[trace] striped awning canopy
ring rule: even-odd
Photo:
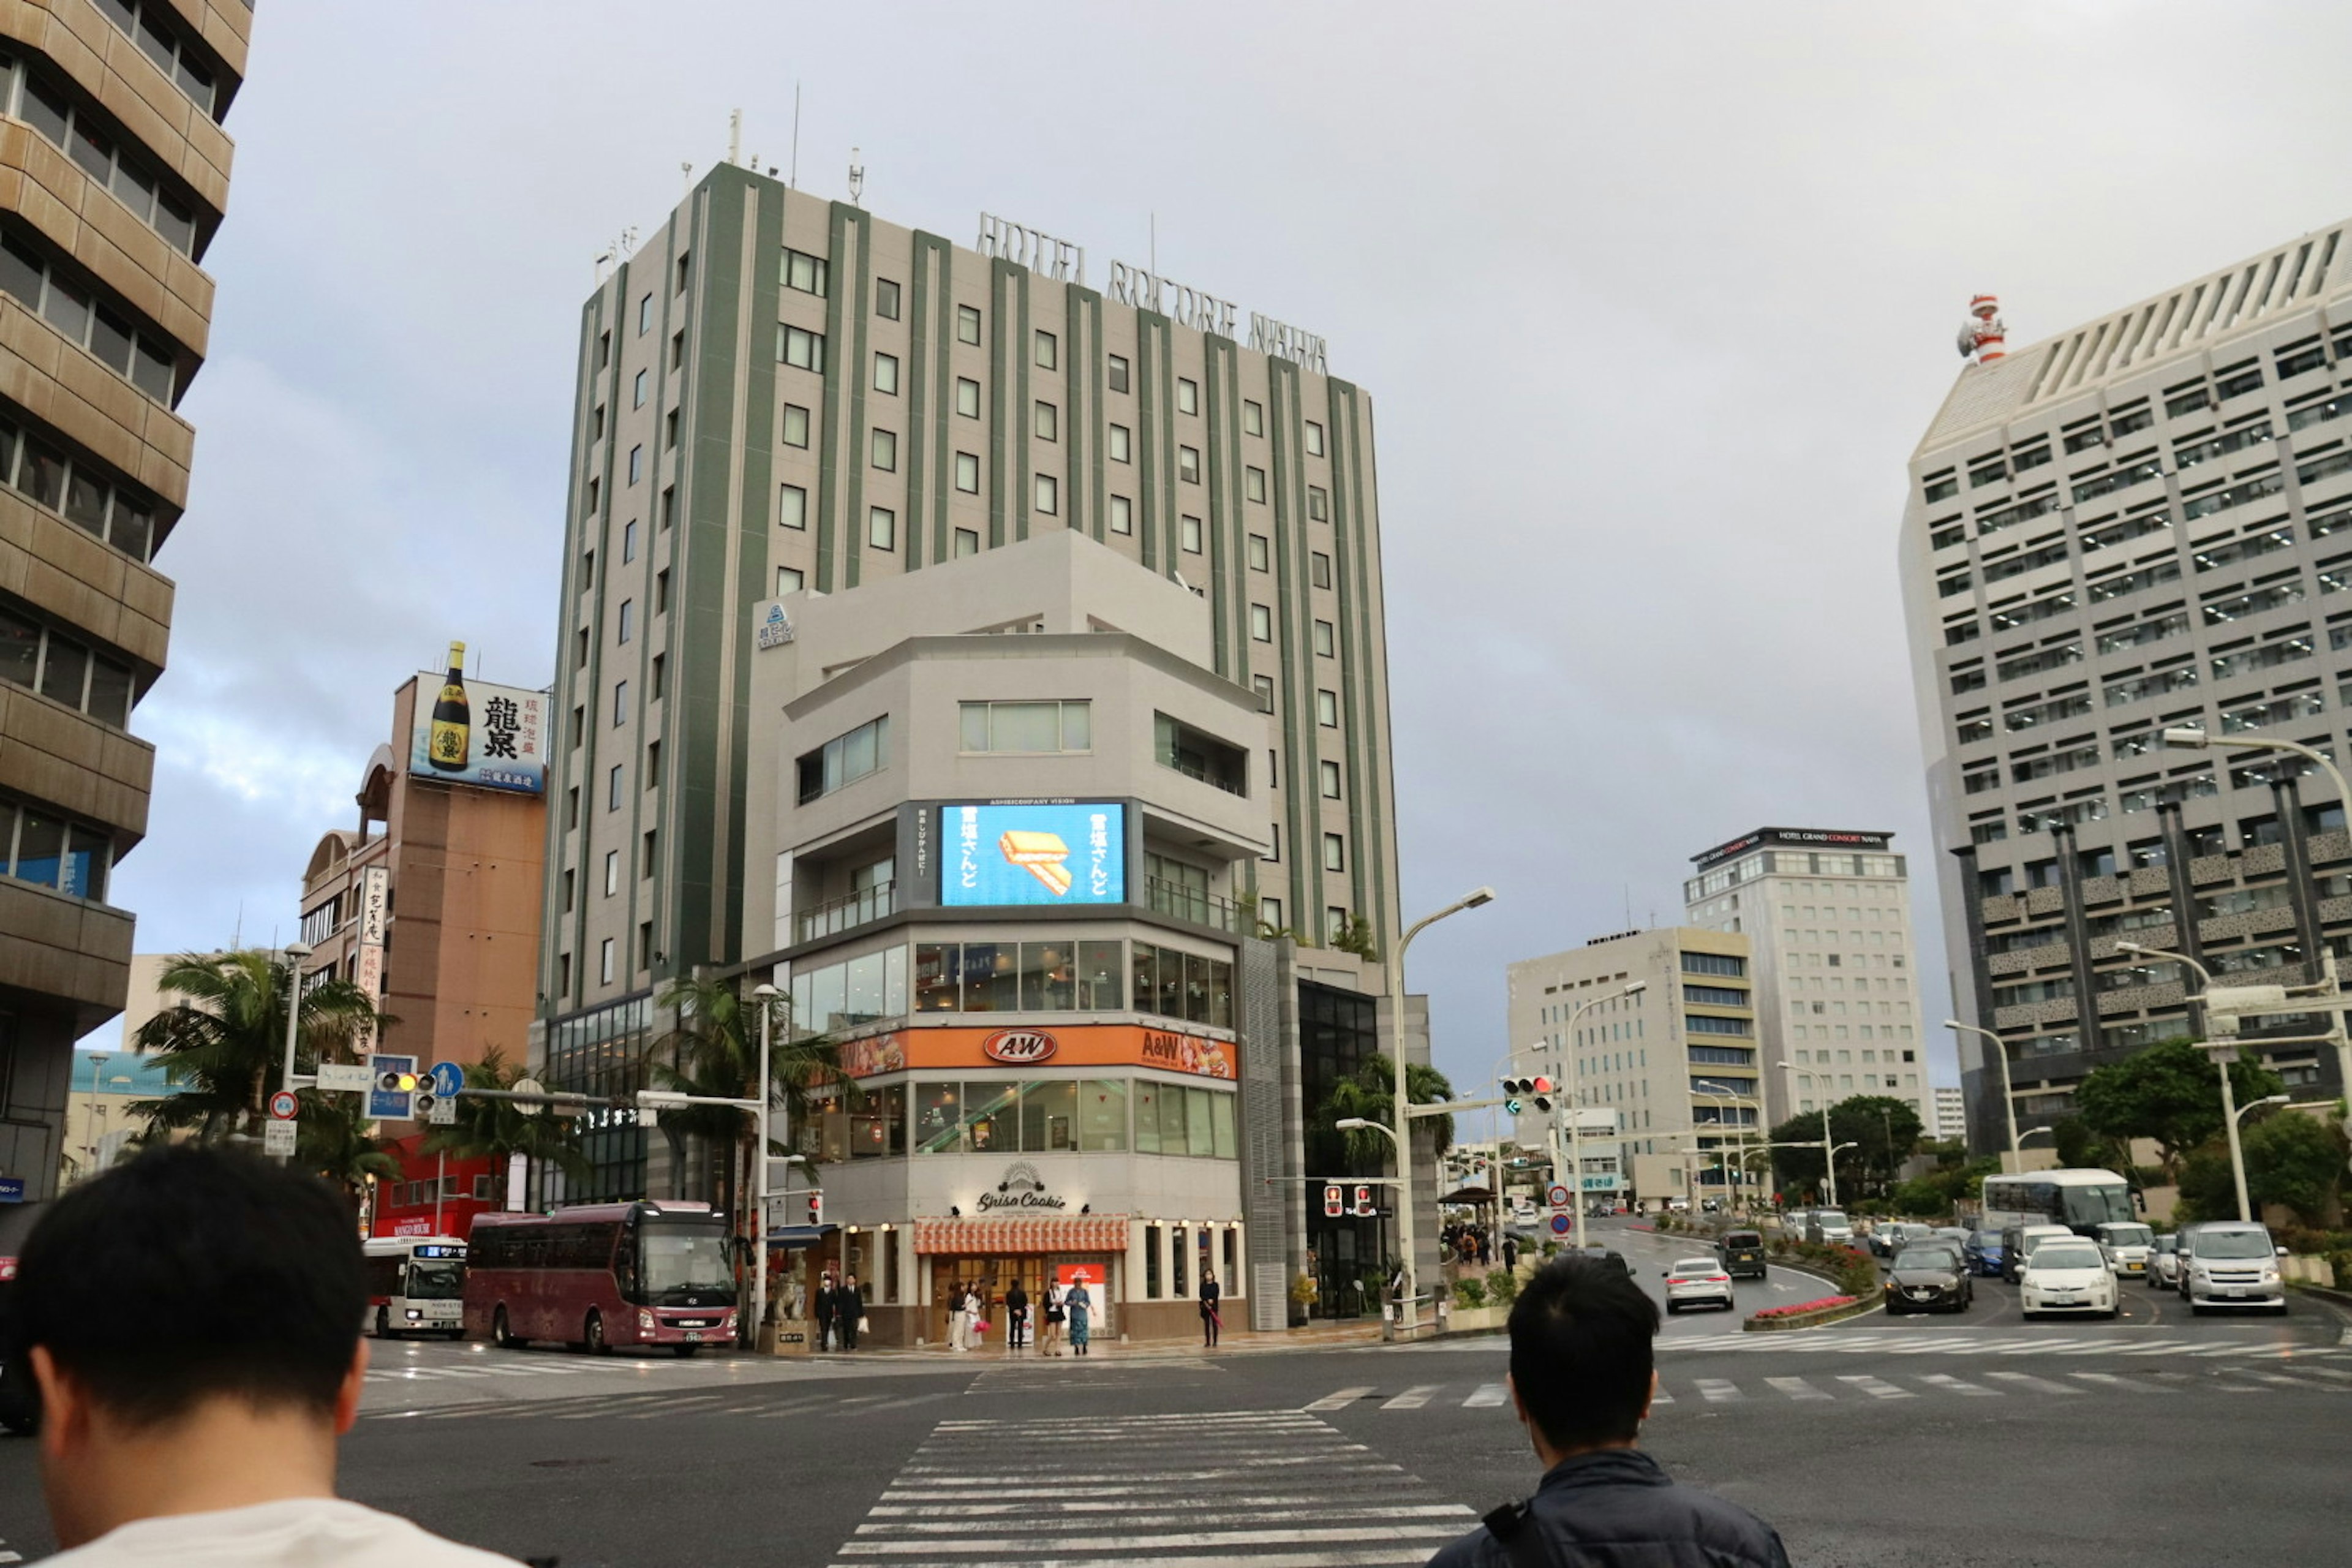
[[[919,1218],[914,1222],[916,1253],[984,1257],[1066,1253],[1097,1254],[1126,1251],[1129,1220],[1126,1215],[1020,1215]]]

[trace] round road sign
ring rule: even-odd
[[[1565,1184],[1554,1184],[1549,1187],[1548,1195],[1550,1205],[1556,1208],[1563,1208],[1568,1206],[1572,1199],[1569,1189]]]
[[[1556,1214],[1551,1216],[1549,1223],[1550,1228],[1555,1236],[1566,1237],[1573,1230],[1573,1221],[1570,1215],[1564,1214]]]
[[[299,1107],[298,1098],[292,1091],[279,1090],[271,1095],[268,1103],[269,1117],[278,1121],[292,1121],[297,1117]]]

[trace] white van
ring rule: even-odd
[[[2283,1317],[2289,1310],[2277,1259],[2285,1255],[2262,1224],[2245,1222],[2214,1222],[2182,1228],[2179,1240],[2180,1291],[2197,1315],[2220,1307],[2263,1307]]]
[[[1853,1239],[1853,1231],[1848,1217],[1843,1211],[1828,1208],[1811,1210],[1804,1233],[1806,1240],[1832,1246],[1852,1246]]]

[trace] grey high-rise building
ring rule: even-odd
[[[1378,500],[1370,396],[1325,371],[1318,340],[1118,264],[1087,266],[1077,247],[983,216],[979,248],[891,223],[742,167],[719,165],[583,306],[562,579],[537,1060],[562,1083],[619,1087],[659,1028],[662,983],[701,967],[740,973],[782,957],[766,923],[744,924],[748,779],[774,763],[751,751],[754,608],[801,592],[840,596],[1058,531],[1076,531],[1205,601],[1204,670],[1269,718],[1265,751],[1246,770],[1266,849],[1238,867],[1230,891],[1261,929],[1296,932],[1309,975],[1358,995],[1368,1025],[1380,969],[1344,949],[1387,950],[1398,923]],[[643,1189],[646,1148],[633,1128],[592,1131],[599,1190]],[[1160,739],[1168,766],[1214,774],[1171,731]],[[862,921],[904,909],[887,889],[858,905]],[[970,633],[943,587],[934,631]]]
[[[2343,754],[2352,680],[2352,233],[2338,223],[1963,371],[1913,456],[1899,550],[1955,997],[1962,1019],[1997,1031],[2007,1051],[2021,1128],[2066,1116],[2088,1071],[2192,1026],[2193,974],[2119,949],[2119,942],[2183,952],[2221,974],[2300,981],[2352,934],[2352,837],[2326,781],[2286,753],[2167,747],[2162,731],[2182,726],[2237,739],[2273,735]],[[1972,1144],[2005,1147],[1998,1065],[1979,1036],[1959,1043]],[[2333,1055],[2287,1043],[2261,1048],[2299,1092],[2340,1092]],[[2277,1020],[2258,1034],[2310,1034],[2312,1022]]]
[[[46,1197],[57,1181],[74,1039],[122,1012],[131,978],[133,914],[111,901],[112,868],[146,834],[153,749],[131,732],[131,709],[163,671],[175,595],[162,554],[185,508],[195,432],[174,410],[206,354],[214,282],[200,263],[226,208],[232,145],[221,123],[244,76],[252,8],[239,0],[45,0],[0,11],[0,105],[9,130],[0,145],[0,1172],[21,1177],[27,1198]]]

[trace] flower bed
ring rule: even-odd
[[[1850,1317],[1873,1309],[1876,1302],[1846,1293],[1792,1305],[1766,1309],[1750,1315],[1743,1323],[1743,1331],[1767,1331],[1802,1329]]]
[[[1841,1295],[1821,1299],[1804,1303],[1766,1309],[1751,1314],[1752,1318],[1767,1320],[1786,1317],[1848,1305],[1857,1300],[1856,1297]]]

